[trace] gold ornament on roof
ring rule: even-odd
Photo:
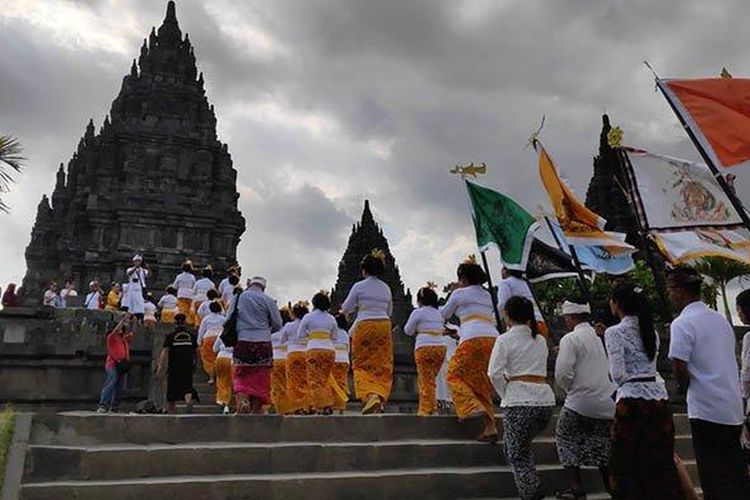
[[[329,297],[330,293],[330,291],[324,289],[320,289],[318,293],[327,296],[325,297]]]
[[[624,135],[623,130],[619,127],[614,127],[608,132],[607,137],[608,145],[612,148],[617,148],[621,147],[621,143]]]
[[[299,300],[295,305],[295,307],[301,307],[308,308],[309,310],[310,303],[306,300]]]
[[[436,283],[432,281],[428,281],[426,285],[426,288],[428,288],[432,290],[436,290],[438,287]]]
[[[486,163],[482,162],[481,165],[475,165],[473,162],[465,166],[454,165],[453,169],[449,170],[449,173],[456,175],[460,175],[464,177],[470,176],[476,179],[478,175],[482,175],[486,174],[487,167]]]
[[[380,249],[373,249],[370,254],[373,257],[385,263],[386,257],[385,253]]]
[[[471,264],[476,265],[477,263],[476,255],[472,254],[471,254],[467,256],[462,263],[463,264]]]
[[[723,79],[732,79],[733,77],[726,67],[723,67],[721,73],[720,72],[720,77]]]

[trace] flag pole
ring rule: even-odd
[[[487,258],[486,257],[486,252],[480,250],[480,253],[482,260],[483,265],[487,278],[488,285],[490,292],[494,315],[497,323],[497,328],[500,329],[501,321],[501,317],[499,312],[498,299],[492,280]]]
[[[575,268],[578,275],[578,280],[579,286],[584,297],[587,302],[590,301],[591,293],[585,280],[585,276],[580,261],[573,245],[568,244],[568,253],[570,253]],[[559,239],[547,215],[544,215],[543,217],[547,226],[560,250],[564,252],[564,245]]]
[[[680,113],[676,105],[669,96],[662,86],[658,84],[661,79],[657,76],[657,86],[675,114],[701,156],[712,173],[715,179],[727,196],[740,217],[746,229],[750,232],[750,217],[736,194],[730,187],[726,180],[712,160],[710,156],[697,138],[695,132]]]

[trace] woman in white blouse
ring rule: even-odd
[[[523,296],[513,296],[506,301],[504,310],[506,321],[510,328],[495,341],[489,365],[488,373],[494,387],[502,401],[503,419],[507,460],[513,469],[514,479],[521,499],[540,499],[545,496],[540,490],[540,485],[531,450],[531,441],[546,428],[550,421],[555,403],[554,393],[547,381],[547,366],[548,350],[545,338],[538,333],[533,303]]]
[[[438,296],[432,288],[428,286],[420,289],[417,294],[417,302],[420,307],[412,312],[404,328],[404,334],[411,336],[416,336],[414,357],[417,369],[417,381],[419,396],[418,415],[423,416],[437,414],[436,383],[436,378],[444,361],[447,349],[442,340],[444,329],[444,320],[438,309]]]
[[[335,362],[335,347],[333,342],[338,330],[338,326],[334,317],[328,313],[331,303],[327,293],[319,292],[312,299],[313,310],[302,319],[297,336],[307,338],[306,351],[307,376],[309,400],[313,411],[323,415],[329,415],[333,413],[333,408],[337,395],[341,390],[336,385],[332,375]]]
[[[296,414],[310,414],[310,404],[308,395],[307,364],[306,352],[307,348],[307,337],[300,337],[298,334],[301,321],[309,312],[308,303],[304,301],[300,301],[291,308],[292,321],[284,325],[279,342],[287,346],[286,357],[286,375],[288,412]]]
[[[481,286],[488,280],[484,271],[471,257],[458,266],[457,273],[459,287],[452,292],[446,303],[440,310],[445,321],[457,315],[460,321],[459,336],[460,340],[448,368],[447,380],[458,417],[462,421],[473,419],[482,419],[483,428],[478,437],[480,441],[495,442],[498,437],[494,419],[495,410],[492,400],[492,386],[487,374],[487,369],[494,342],[498,335],[490,292]]]
[[[190,260],[186,260],[182,265],[182,272],[177,275],[172,285],[177,291],[177,304],[180,312],[186,316],[188,324],[193,324],[191,310],[192,310],[193,288],[196,282],[195,276],[192,274],[193,270],[193,265]]]
[[[393,375],[393,343],[391,330],[392,294],[389,286],[379,278],[385,271],[385,254],[379,250],[375,250],[361,261],[361,269],[364,279],[354,284],[341,308],[349,318],[356,313],[356,320],[351,329],[352,353],[352,369],[354,374],[355,396],[363,402],[362,414],[381,413],[390,395]]]
[[[746,408],[746,418],[742,436],[742,442],[746,457],[746,464],[750,473],[750,331],[744,334],[741,346],[741,372],[740,376],[742,385],[743,393],[747,403]],[[738,315],[743,324],[750,325],[750,290],[744,290],[736,297],[736,304]]]
[[[620,323],[607,329],[605,335],[611,378],[617,386],[615,419],[609,467],[612,492],[616,498],[638,498],[681,499],[685,498],[674,461],[674,439],[675,429],[664,382],[657,372],[656,363],[659,341],[654,326],[651,310],[642,289],[629,283],[623,283],[616,287],[609,304],[613,314],[620,319]]]

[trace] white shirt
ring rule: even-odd
[[[209,339],[222,333],[224,323],[226,322],[226,317],[221,314],[213,313],[209,313],[201,322],[198,331],[198,336],[197,341],[200,346],[204,339]]]
[[[85,303],[85,307],[90,310],[96,310],[100,308],[100,304],[101,294],[97,291],[91,292],[86,296]]]
[[[555,397],[551,387],[546,383],[536,383],[521,381],[510,381],[511,378],[522,375],[547,376],[547,364],[548,350],[545,337],[539,335],[532,337],[531,330],[527,325],[515,325],[496,339],[489,362],[488,375],[498,395],[502,398],[501,407],[528,406],[555,406]]]
[[[303,317],[301,321],[295,338],[299,340],[306,339],[306,350],[322,349],[334,351],[335,348],[332,340],[338,331],[338,326],[334,317],[327,312],[315,309]]]
[[[53,307],[57,307],[57,300],[58,296],[57,293],[51,290],[46,290],[44,294],[43,301],[43,305]]]
[[[211,279],[205,277],[196,281],[193,289],[194,301],[207,301],[207,292],[212,289],[215,289],[215,285]]]
[[[653,359],[649,360],[641,338],[637,316],[626,316],[618,324],[608,328],[605,332],[605,341],[609,364],[609,369],[612,380],[618,386],[616,400],[618,401],[622,398],[637,398],[649,400],[667,400],[668,396],[664,382],[658,373],[656,367],[659,348],[659,337],[656,335],[656,353]],[[655,376],[656,381],[636,382],[631,380]]]
[[[532,303],[534,307],[535,319],[538,321],[543,321],[543,317],[539,308],[537,305],[530,288],[527,282],[520,278],[514,276],[510,276],[501,280],[498,289],[498,304],[500,311],[504,310],[505,303],[513,296],[518,296],[526,298]]]
[[[555,369],[555,381],[566,392],[565,407],[587,417],[601,419],[614,419],[615,405],[611,397],[616,387],[610,380],[606,353],[602,342],[591,325],[585,322],[577,325],[572,332],[568,333],[561,339]]]
[[[297,339],[297,333],[301,321],[298,318],[284,325],[281,331],[282,333],[281,341],[287,345],[287,356],[292,353],[297,352],[306,352],[306,339]]]
[[[690,379],[687,394],[688,417],[725,425],[740,425],[743,421],[742,398],[735,351],[735,338],[733,330],[728,321],[719,313],[708,308],[706,304],[699,301],[687,305],[671,325],[670,358],[686,361]]]
[[[449,320],[452,316],[457,315],[462,322],[459,330],[460,343],[473,338],[490,337],[494,338],[498,336],[494,314],[491,295],[487,290],[477,284],[454,290],[446,303],[439,311],[445,320]]]
[[[229,278],[227,277],[223,279],[222,279],[218,287],[218,291],[222,296],[222,298],[225,294],[225,291],[228,290],[232,291],[234,287],[229,283]],[[229,295],[231,296],[231,292]]]
[[[67,303],[66,301],[68,296],[73,297],[79,296],[76,290],[74,289],[70,289],[64,288],[64,289],[60,291],[60,297],[62,300],[63,307],[67,307]]]
[[[357,313],[355,324],[364,320],[385,319],[389,319],[392,312],[392,294],[388,285],[374,276],[370,276],[354,284],[341,307],[344,313],[349,314]]]
[[[231,302],[234,295],[234,291],[235,287],[230,284],[224,288],[223,291],[220,289],[221,296],[225,303],[228,304]]]
[[[287,347],[285,341],[282,339],[283,335],[284,327],[282,329],[272,334],[271,335],[271,340],[273,352],[273,360],[285,360],[287,356]]]
[[[197,314],[198,315],[200,319],[202,319],[211,313],[210,308],[211,301],[205,300],[207,301],[202,302],[200,306],[198,307]],[[223,315],[223,311],[222,313],[217,313]]]
[[[144,304],[144,319],[153,320],[155,321],[156,306],[151,302],[147,300]]]
[[[213,346],[213,351],[217,353],[217,358],[227,358],[231,360],[233,357],[233,347],[226,347],[222,340],[220,336],[217,336],[214,341]]]
[[[346,330],[339,328],[338,327],[336,335],[333,340],[336,352],[335,363],[344,363],[349,364],[349,354],[350,344],[349,335]]]
[[[162,310],[173,310],[177,308],[177,299],[174,295],[168,294],[164,294],[160,299],[157,304]]]
[[[146,287],[146,279],[148,276],[148,270],[142,267],[131,267],[126,270],[126,276],[128,280],[129,285],[127,290],[131,293],[135,291],[141,294],[142,289]]]
[[[750,400],[750,332],[747,332],[743,337],[742,343],[741,360],[741,379],[743,383],[744,397]],[[748,411],[750,411],[750,401],[748,401]]]
[[[173,285],[177,290],[177,298],[187,298],[192,299],[193,295],[193,288],[196,282],[195,276],[189,272],[184,271],[178,274],[173,283]]]
[[[436,307],[424,306],[413,311],[404,327],[404,334],[412,336],[416,335],[415,347],[415,351],[423,347],[432,346],[444,346],[442,339],[445,321]]]

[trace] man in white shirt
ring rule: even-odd
[[[706,500],[747,500],[750,489],[750,479],[744,466],[740,440],[743,413],[739,374],[735,351],[735,334],[729,322],[719,313],[708,308],[701,300],[702,279],[696,271],[690,268],[678,268],[670,273],[667,280],[667,289],[673,303],[682,313],[671,323],[671,336],[669,356],[673,361],[675,375],[681,388],[687,388],[687,406],[700,481]]]
[[[555,369],[556,384],[566,392],[566,400],[557,422],[556,440],[560,461],[568,473],[570,489],[560,494],[565,498],[583,498],[584,492],[580,470],[581,466],[595,466],[599,468],[607,486],[609,477],[608,464],[611,441],[610,430],[615,412],[615,405],[611,396],[615,388],[609,377],[607,358],[603,344],[591,324],[591,309],[589,304],[582,304],[566,301],[562,306],[562,314],[566,325],[571,331],[561,338]]]
[[[90,292],[87,294],[84,305],[89,310],[96,310],[100,309],[102,296],[98,281],[94,280],[89,283],[89,288]]]

